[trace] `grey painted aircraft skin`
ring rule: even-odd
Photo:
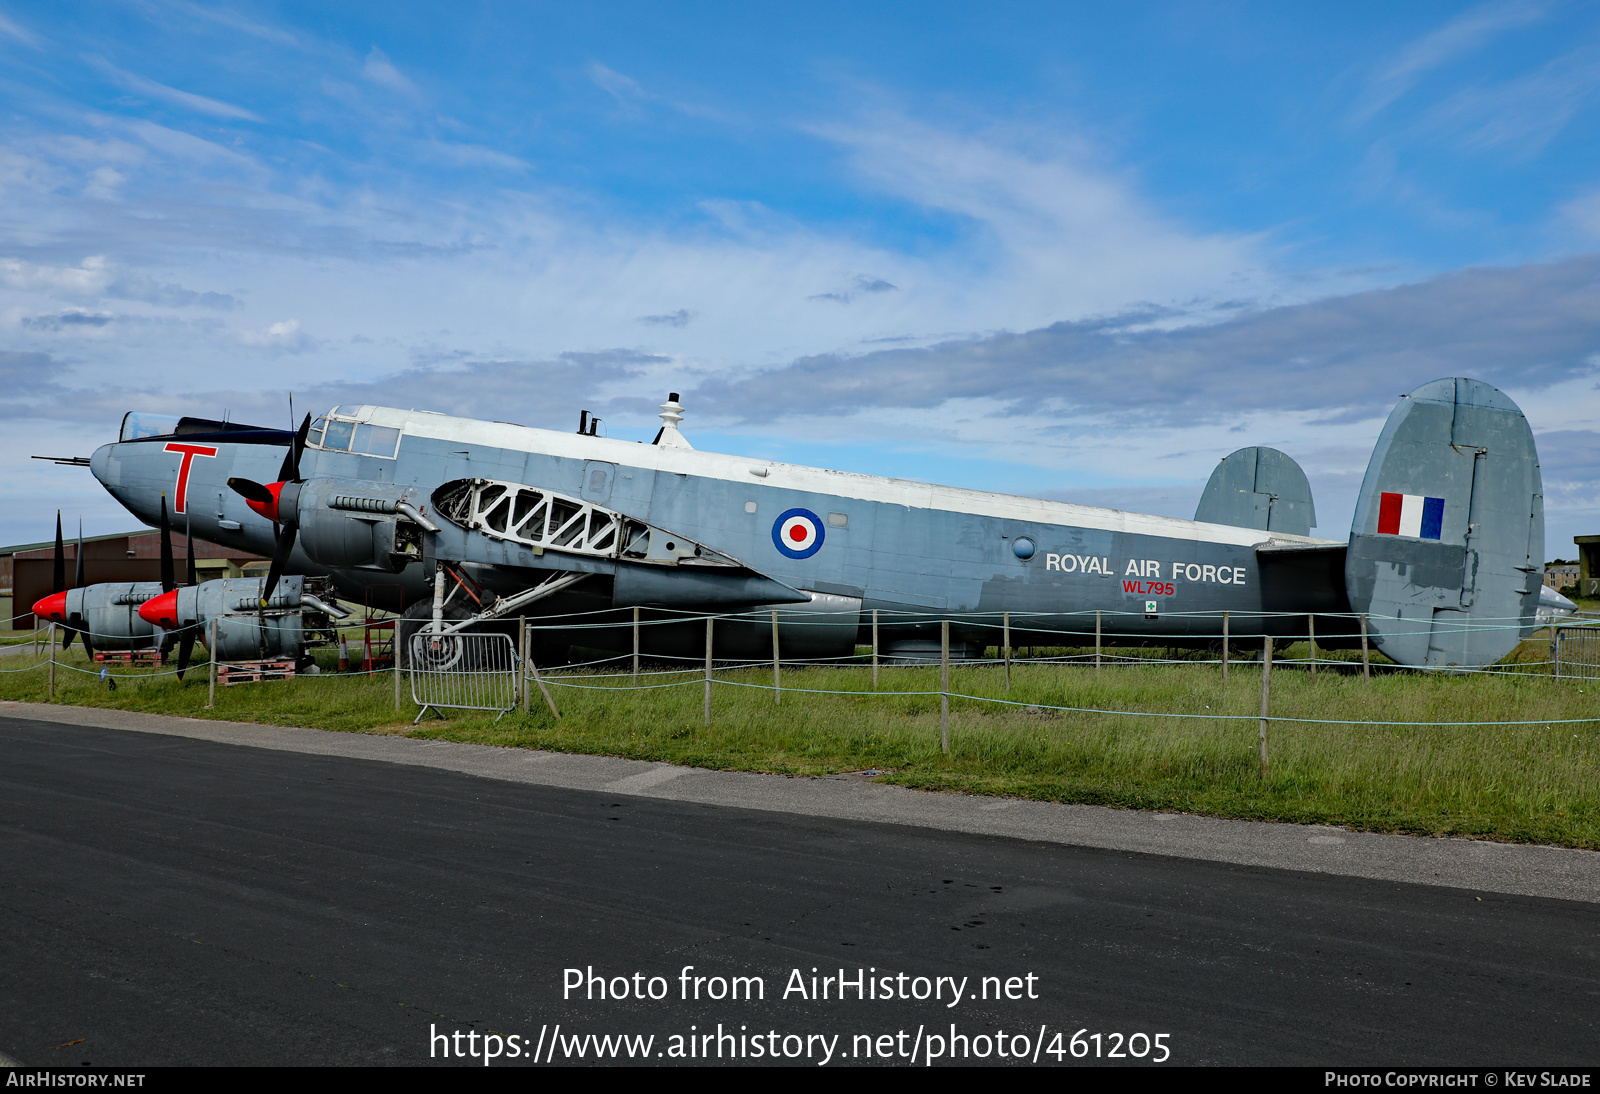
[[[661,436],[648,444],[373,406],[339,407],[317,421],[301,461],[302,486],[284,488],[300,530],[288,572],[332,575],[345,597],[359,601],[367,586],[400,585],[407,605],[430,595],[436,560],[456,562],[493,592],[510,597],[559,572],[598,574],[525,610],[530,616],[644,607],[691,612],[781,609],[785,652],[799,657],[848,654],[878,608],[886,653],[926,651],[941,618],[952,618],[956,655],[997,643],[1000,612],[1013,612],[1013,644],[1093,634],[1098,611],[1107,632],[1134,633],[1153,642],[1216,639],[1228,611],[1232,633],[1305,634],[1306,613],[1335,613],[1316,620],[1319,642],[1355,634],[1351,611],[1396,615],[1397,623],[1374,633],[1380,648],[1405,664],[1440,667],[1501,657],[1534,622],[1543,531],[1537,459],[1527,421],[1505,395],[1478,381],[1448,379],[1422,386],[1397,406],[1372,457],[1350,541],[1315,539],[1278,528],[1309,525],[1312,499],[1299,468],[1273,449],[1249,450],[1213,477],[1199,511],[1233,513],[1262,527],[1181,520],[693,451],[675,427],[682,408],[668,402]],[[94,452],[92,473],[133,514],[153,525],[164,491],[197,536],[270,555],[275,527],[226,485],[231,476],[272,483],[288,443],[232,443],[224,435],[132,437],[149,424],[130,414],[121,439]],[[612,521],[613,542],[576,551],[516,530],[510,500],[494,515],[496,490],[528,505],[583,507],[592,529]],[[1379,532],[1379,493],[1395,490],[1447,506],[1442,540]],[[770,649],[770,627],[754,623],[719,633],[718,656],[759,656]],[[1499,629],[1465,642],[1429,634],[1430,618],[1442,610],[1457,630],[1493,616]],[[697,630],[647,627],[657,652],[696,652]],[[617,648],[626,631],[585,633],[580,644]],[[1287,502],[1270,518],[1274,474]],[[406,509],[438,529],[420,530]],[[1464,462],[1447,454],[1475,450]]]

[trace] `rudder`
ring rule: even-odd
[[[1377,647],[1397,663],[1418,668],[1474,667],[1496,662],[1512,650],[1536,620],[1543,551],[1542,482],[1531,428],[1515,403],[1491,385],[1467,378],[1433,380],[1404,397],[1388,418],[1370,461],[1356,506],[1345,569],[1346,585],[1352,611],[1367,613],[1369,630]]]

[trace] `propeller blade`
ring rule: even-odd
[[[311,421],[309,413],[295,432],[288,451],[280,468],[279,481],[299,481],[300,477],[299,471],[301,455],[305,446]]]
[[[263,505],[274,505],[277,499],[266,486],[248,479],[236,477],[230,477],[227,481],[227,485],[235,492],[249,501],[253,501]]]
[[[82,589],[85,584],[85,575],[84,542],[81,517],[77,543],[74,588]],[[88,627],[82,615],[73,615],[68,621],[81,636],[86,653],[92,660],[93,648]],[[70,639],[63,643],[63,649],[70,643]]]
[[[282,528],[278,537],[275,551],[261,597],[263,608],[270,599],[275,588],[283,573],[294,546],[297,532],[296,526],[290,525]]]
[[[53,563],[53,583],[52,592],[58,593],[66,590],[65,559],[60,510],[58,510]]]
[[[186,585],[193,586],[198,584],[194,549],[192,535],[192,518],[186,514]]]
[[[161,497],[160,524],[160,581],[163,592],[170,591],[177,587],[170,524],[165,492]]]
[[[189,666],[195,642],[195,626],[191,626],[184,629],[184,633],[179,645],[178,664],[176,672],[177,679],[181,681],[185,672]]]
[[[63,632],[62,645],[61,649],[66,650],[71,644],[74,636],[77,632],[70,621],[62,624]],[[71,617],[75,619],[78,617]]]

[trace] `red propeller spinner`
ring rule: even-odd
[[[280,520],[279,507],[281,491],[286,482],[280,482],[264,484],[264,491],[270,495],[270,500],[259,496],[244,495],[247,505],[258,514],[277,524]]]
[[[146,621],[165,630],[174,630],[178,628],[177,607],[178,591],[174,589],[160,594],[141,604],[138,609],[139,616]]]
[[[32,605],[32,612],[37,618],[58,623],[65,623],[67,611],[66,605],[67,591],[60,591],[39,600]]]

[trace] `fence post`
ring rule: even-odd
[[[1096,677],[1098,678],[1101,666],[1102,626],[1102,613],[1098,609],[1095,614],[1096,629],[1095,630],[1095,669]]]
[[[1229,612],[1225,610],[1223,614],[1222,674],[1223,685],[1227,680],[1229,660],[1230,618]]]
[[[944,619],[941,623],[941,744],[943,752],[948,755],[950,750],[949,735],[949,621]]]
[[[1271,670],[1272,666],[1272,640],[1270,636],[1263,636],[1263,669],[1261,711],[1259,733],[1261,776],[1263,782],[1267,780],[1269,767],[1268,744],[1268,726]]]
[[[1551,633],[1550,652],[1553,678],[1559,679],[1559,650],[1560,634],[1558,629],[1552,625],[1550,629]]]
[[[1364,681],[1370,683],[1370,670],[1367,613],[1361,613],[1360,617],[1361,633],[1361,644]]]
[[[397,713],[401,710],[402,702],[401,696],[402,692],[401,685],[401,669],[398,639],[392,643],[393,651],[394,699],[395,709]]]
[[[778,614],[774,608],[771,612],[772,630],[774,684],[774,698],[775,704],[781,703],[780,652]]]
[[[1316,654],[1314,620],[1314,615],[1308,614],[1308,634],[1310,654],[1310,672],[1313,677],[1316,673]]]
[[[637,689],[640,666],[640,608],[636,605],[632,610],[632,658],[633,686]]]
[[[872,609],[872,684],[874,692],[878,689],[879,673],[879,609]]]
[[[710,726],[711,718],[713,655],[713,618],[708,615],[706,619],[706,630],[704,676],[704,721],[706,726]]]
[[[210,655],[209,675],[207,708],[214,708],[216,688],[218,655],[216,639],[217,625],[217,620],[214,616],[208,621],[210,642],[208,651]]]
[[[49,683],[48,697],[53,700],[55,693],[55,631],[56,625],[53,621],[49,626],[46,642],[49,653],[49,667],[48,671]]]
[[[531,714],[531,693],[528,687],[526,664],[529,660],[529,643],[530,633],[527,628],[525,616],[519,614],[518,621],[516,647],[516,654],[521,664],[517,676],[517,685],[514,695],[517,707]]]
[[[1011,688],[1011,676],[1009,610],[1003,616],[1004,663],[1005,667],[1005,690],[1009,692]]]

